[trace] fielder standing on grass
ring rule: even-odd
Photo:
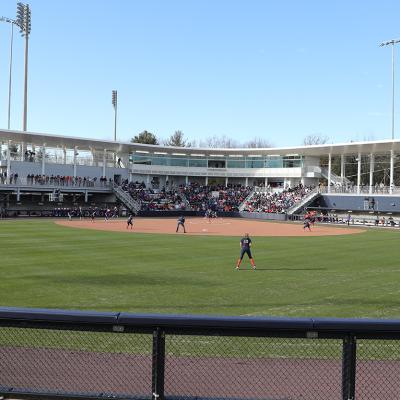
[[[250,260],[253,270],[256,270],[256,266],[253,258],[251,252],[251,246],[252,242],[250,238],[248,233],[246,233],[244,237],[241,239],[240,243],[241,251],[240,253],[240,257],[237,262],[236,270],[240,270],[240,265],[244,256],[244,254],[247,254]]]

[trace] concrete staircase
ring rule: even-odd
[[[179,195],[182,199],[186,206],[186,210],[191,211],[192,209],[192,208],[189,201],[186,196],[183,192],[179,192]]]
[[[351,182],[348,178],[344,177],[343,178],[343,183],[341,177],[331,172],[331,183],[333,183],[335,185],[341,185],[346,186],[350,184],[351,184]],[[324,178],[328,179],[328,169],[326,168],[321,168],[321,174]]]
[[[239,212],[242,212],[244,209],[247,202],[250,201],[257,191],[256,188],[253,188],[252,190],[242,203],[240,205],[238,209],[239,209]]]
[[[320,195],[318,188],[315,188],[310,192],[300,201],[292,206],[286,210],[287,215],[291,215],[303,208],[306,207]]]
[[[137,215],[141,208],[141,203],[135,200],[126,192],[119,186],[118,185],[114,185],[113,187],[113,191],[117,198],[124,204],[127,209],[136,215]]]

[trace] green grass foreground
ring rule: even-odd
[[[262,316],[357,317],[400,318],[400,270],[399,247],[400,231],[373,229],[361,234],[341,236],[319,237],[277,238],[253,238],[253,251],[258,269],[255,273],[250,270],[249,262],[245,260],[242,271],[235,271],[234,267],[239,251],[238,237],[219,237],[122,233],[77,229],[55,225],[51,220],[0,221],[0,305],[7,306],[122,311],[145,313],[173,313]]]

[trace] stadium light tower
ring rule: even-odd
[[[393,39],[386,42],[381,43],[379,47],[382,47],[390,45],[392,46],[392,140],[394,140],[394,128],[395,124],[394,122],[395,116],[394,118],[395,91],[394,86],[395,88],[395,44],[399,43],[400,39]]]
[[[112,90],[112,104],[114,108],[115,117],[114,120],[114,141],[118,140],[117,139],[117,111],[118,99],[118,95],[117,90]]]
[[[6,17],[0,17],[0,22],[5,22],[10,23],[11,27],[10,42],[10,50],[9,71],[9,77],[8,98],[8,122],[7,126],[9,130],[10,128],[11,105],[12,78],[12,74],[13,52],[13,41],[14,29],[14,25],[18,25],[17,21],[11,19]]]
[[[17,3],[17,24],[20,28],[20,32],[25,39],[25,61],[24,76],[25,74],[24,83],[24,98],[23,121],[23,131],[27,131],[27,99],[28,77],[28,50],[29,36],[31,32],[31,12],[29,4]]]

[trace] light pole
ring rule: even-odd
[[[28,78],[28,50],[29,36],[31,32],[31,12],[29,4],[17,3],[17,24],[20,28],[20,32],[25,39],[25,65],[24,72],[25,70],[24,89],[24,98],[23,121],[23,131],[27,131],[27,100]]]
[[[118,99],[118,95],[117,90],[112,90],[112,104],[114,108],[115,113],[114,124],[114,141],[118,140],[117,139],[117,111]]]
[[[394,140],[394,118],[395,120],[394,113],[394,108],[395,88],[394,90],[395,84],[395,61],[394,63],[395,57],[395,44],[399,43],[400,39],[393,39],[391,40],[386,42],[380,43],[380,47],[391,45],[392,47],[392,140]]]
[[[8,129],[10,129],[11,104],[12,79],[12,73],[13,51],[13,39],[14,25],[18,25],[17,21],[4,17],[0,17],[0,21],[10,23],[11,27],[10,44],[10,51],[9,72],[9,77],[8,98]]]

